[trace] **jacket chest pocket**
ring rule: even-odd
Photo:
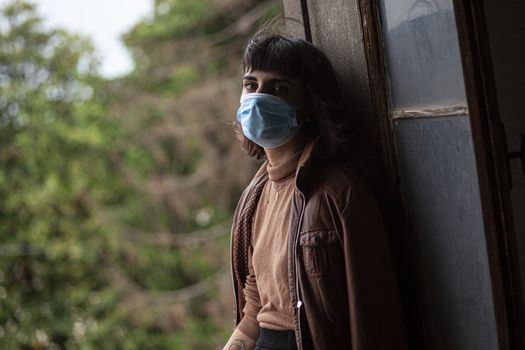
[[[338,241],[336,233],[334,230],[318,230],[314,231],[304,232],[300,234],[299,244],[301,248],[305,270],[309,275],[318,276],[323,274],[328,270],[330,258],[330,251],[337,247],[336,243]]]

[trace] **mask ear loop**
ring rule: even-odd
[[[299,128],[304,124],[304,120],[300,121],[299,122],[298,114],[298,110],[305,105],[301,104],[299,106],[293,107],[291,108],[294,108],[295,118],[295,123],[291,121],[290,124],[290,126],[296,127],[300,127]]]
[[[296,118],[297,122],[300,127],[311,122],[312,121],[310,117],[308,115],[299,122],[299,118],[297,118],[298,112],[299,109],[305,107],[305,104],[300,104],[299,106],[295,107]]]
[[[309,135],[308,137],[314,138],[318,133],[317,131],[313,131],[318,129],[318,128],[317,124],[313,121],[315,120],[311,118],[310,113],[307,113],[305,117],[301,119],[300,124],[298,120],[298,125],[302,130],[302,132],[306,134],[304,135]],[[309,103],[305,103],[300,105],[296,107],[296,120],[297,118],[297,110],[300,108],[304,108],[308,107]]]

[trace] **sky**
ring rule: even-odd
[[[140,20],[152,12],[153,0],[30,0],[38,5],[39,13],[43,16],[45,25],[49,28],[58,27],[89,37],[93,42],[101,61],[100,73],[105,77],[112,78],[129,72],[134,66],[130,55],[120,40],[120,36]],[[0,5],[4,5],[11,0],[0,0]]]

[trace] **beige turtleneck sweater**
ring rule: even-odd
[[[246,300],[246,304],[243,310],[244,316],[237,328],[255,341],[259,333],[259,327],[276,330],[293,330],[292,308],[288,280],[288,236],[291,202],[295,187],[295,173],[302,151],[300,151],[281,164],[267,165],[269,179],[263,189],[257,208],[253,223],[252,238],[249,257],[249,272],[243,292]]]

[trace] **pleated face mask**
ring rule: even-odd
[[[273,95],[262,93],[250,93],[241,96],[240,103],[240,107],[237,113],[237,121],[241,124],[243,133],[246,137],[263,148],[273,148],[281,146],[292,139],[297,133],[299,129],[299,125],[297,121],[296,108],[291,106],[279,97]]]

